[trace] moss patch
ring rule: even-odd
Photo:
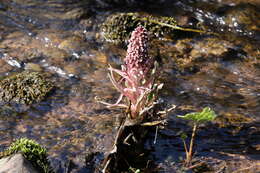
[[[38,102],[42,100],[46,95],[53,87],[52,83],[46,79],[45,75],[38,72],[32,72],[24,71],[24,72],[9,76],[6,78],[0,81],[0,101],[7,102],[14,102],[24,104],[31,104],[34,102]]]
[[[129,39],[131,33],[137,26],[141,25],[145,27],[148,31],[152,33],[156,36],[162,37],[166,34],[174,34],[173,31],[178,30],[196,32],[200,32],[199,30],[187,29],[179,27],[176,22],[174,18],[170,17],[160,16],[154,16],[146,14],[140,13],[118,13],[107,17],[106,21],[104,22],[102,26],[102,30],[104,38],[108,41],[117,42],[123,42]]]
[[[50,165],[48,160],[47,157],[47,153],[46,149],[39,144],[33,140],[32,140],[25,138],[21,138],[12,143],[11,145],[6,151],[2,152],[0,158],[4,157],[9,156],[16,153],[21,152],[24,157],[29,161],[31,162],[33,166],[39,170],[39,171],[44,173],[48,173],[52,172],[49,165]]]

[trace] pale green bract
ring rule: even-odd
[[[183,116],[179,115],[177,117],[187,120],[189,120],[193,121],[197,123],[203,123],[209,121],[213,121],[217,116],[214,111],[210,108],[209,107],[205,107],[201,112],[197,112],[189,113]]]

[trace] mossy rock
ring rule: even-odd
[[[32,140],[25,138],[21,138],[12,143],[9,148],[4,151],[5,152],[0,152],[0,158],[6,157],[17,153],[21,153],[28,161],[30,161],[33,166],[41,172],[44,173],[49,173],[53,172],[51,170],[50,164],[47,158],[47,153],[46,149],[39,144],[33,140]]]
[[[162,37],[166,34],[169,35],[174,34],[173,32],[177,30],[196,32],[203,32],[198,30],[188,29],[182,28],[178,26],[175,19],[171,17],[159,16],[154,16],[144,13],[117,13],[107,17],[106,21],[102,24],[102,33],[104,38],[108,41],[119,43],[119,42],[123,42],[129,39],[131,33],[136,27],[140,25],[144,26],[147,30],[155,35],[155,36]]]
[[[24,71],[24,72],[9,76],[4,79],[0,81],[0,101],[3,102],[12,102],[29,105],[30,104],[41,101],[46,95],[49,91],[50,92],[53,87],[53,85],[50,81],[46,79],[46,75],[43,74],[38,72],[32,72]]]

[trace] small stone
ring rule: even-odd
[[[29,161],[24,158],[22,154],[18,153],[13,155],[0,159],[0,172],[3,173],[39,173],[32,165]]]
[[[66,51],[80,51],[80,50],[82,47],[83,43],[83,39],[78,36],[74,36],[70,37],[61,42],[58,46],[58,48]]]
[[[33,63],[28,63],[25,65],[25,69],[34,71],[39,72],[41,72],[43,70],[41,66],[37,64]]]
[[[65,66],[64,69],[68,74],[78,75],[80,70],[79,69],[77,66],[77,64],[69,64]]]
[[[49,57],[49,61],[53,64],[58,65],[56,64],[61,64],[65,63],[66,58],[70,57],[69,56],[69,55],[66,51],[56,48],[51,48],[47,50],[46,49],[45,54]]]

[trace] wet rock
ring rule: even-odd
[[[28,63],[25,65],[25,69],[28,70],[39,72],[43,71],[42,67],[38,64],[32,63]]]
[[[234,114],[230,113],[226,113],[223,115],[219,116],[216,120],[217,124],[218,123],[220,127],[235,126],[240,127],[238,126],[242,127],[242,125],[246,123],[250,123],[254,122],[254,119],[250,117],[248,117],[242,114]]]
[[[58,13],[54,11],[49,13],[44,14],[44,16],[48,18],[49,19],[54,19],[69,20],[77,19],[81,18],[86,15],[86,11],[85,13],[84,9],[80,8],[73,8],[75,9],[71,9],[66,12],[62,14]]]
[[[10,6],[10,11],[11,11],[17,15],[21,15],[31,17],[31,19],[36,21],[38,19],[45,20],[53,20],[51,19],[60,20],[76,20],[90,15],[91,13],[90,5],[93,5],[93,0],[77,1],[68,1],[64,0],[60,1],[59,0],[49,1],[41,2],[43,1],[31,0],[22,1],[20,0],[15,0],[15,1],[14,5],[10,3],[6,3],[7,6]],[[31,13],[35,14],[32,18],[29,14]],[[29,8],[21,8],[21,6],[24,7],[31,7]],[[26,25],[26,21],[22,21],[24,25],[25,23]],[[37,24],[37,22],[34,23]]]
[[[257,53],[255,49],[250,47],[242,47],[240,42],[232,42],[228,40],[221,39],[220,37],[195,37],[191,39],[179,39],[175,44],[170,43],[164,45],[156,43],[152,46],[160,50],[159,54],[162,58],[165,63],[174,63],[174,67],[177,71],[182,72],[195,73],[199,71],[208,71],[211,67],[216,69],[220,64],[225,62],[236,63],[246,62],[253,63],[255,62],[253,57]],[[171,60],[167,60],[170,56],[173,60],[173,62]],[[152,56],[156,57],[156,54]]]
[[[7,34],[4,40],[0,43],[0,47],[3,47],[4,52],[9,56],[15,58],[19,57],[18,59],[21,61],[32,59],[35,57],[34,55],[38,56],[34,49],[30,49],[33,47],[29,46],[31,44],[32,40],[29,36],[24,34],[25,33],[20,32],[16,31],[18,32],[13,32],[9,34]]]
[[[223,40],[221,40],[217,38],[207,38],[197,42],[194,46],[194,47],[190,53],[190,55],[194,58],[202,57],[211,55],[212,56],[220,56],[227,52],[229,47],[232,47],[232,45],[230,42]]]
[[[100,52],[96,52],[96,56],[95,61],[99,62],[100,65],[107,65],[108,62],[108,58],[106,54]]]
[[[22,154],[18,153],[13,155],[0,159],[0,172],[4,173],[39,173],[32,165],[29,161],[24,158]]]
[[[32,72],[24,71],[24,72],[9,76],[4,79],[0,81],[0,101],[5,102],[14,102],[24,104],[32,104],[32,103],[41,101],[50,91],[53,87],[52,83],[48,80],[47,80],[45,75],[37,72]]]
[[[47,63],[54,65],[64,65],[66,59],[72,56],[77,52],[81,52],[85,49],[86,43],[84,40],[83,36],[76,35],[72,33],[68,33],[60,32],[56,30],[50,30],[46,31],[40,31],[36,37],[31,37],[27,35],[20,32],[16,32],[8,34],[3,42],[0,43],[0,47],[4,47],[4,50],[8,56],[13,58],[20,62],[29,63],[34,63],[40,60],[45,59]]]
[[[73,9],[72,9],[69,11],[64,14],[66,15],[61,15],[63,20],[66,19],[77,19],[82,18],[85,14],[86,11],[82,8],[75,8]]]
[[[2,74],[12,70],[14,68],[12,66],[7,63],[2,59],[0,59],[0,68],[1,66],[0,71],[0,75],[2,72]],[[1,76],[0,78],[1,80]]]
[[[58,45],[58,48],[62,49],[68,52],[75,51],[76,51],[76,52],[81,50],[83,46],[83,42],[84,40],[78,36],[72,36],[67,38]]]
[[[47,57],[48,57],[48,61],[52,63],[53,64],[57,65],[64,64],[64,63],[67,57],[68,59],[70,56],[66,51],[56,48],[50,48],[48,49],[44,52]]]
[[[222,12],[220,11],[224,11],[223,15],[225,23],[230,27],[238,28],[240,27],[247,30],[256,31],[260,32],[259,31],[260,24],[258,20],[260,18],[259,9],[253,5],[249,4],[238,4],[240,5],[228,7],[227,9],[219,9],[220,13]]]
[[[65,69],[66,73],[75,75],[79,75],[80,73],[80,69],[81,71],[80,65],[76,63],[71,63],[65,66],[64,67],[64,71]]]

